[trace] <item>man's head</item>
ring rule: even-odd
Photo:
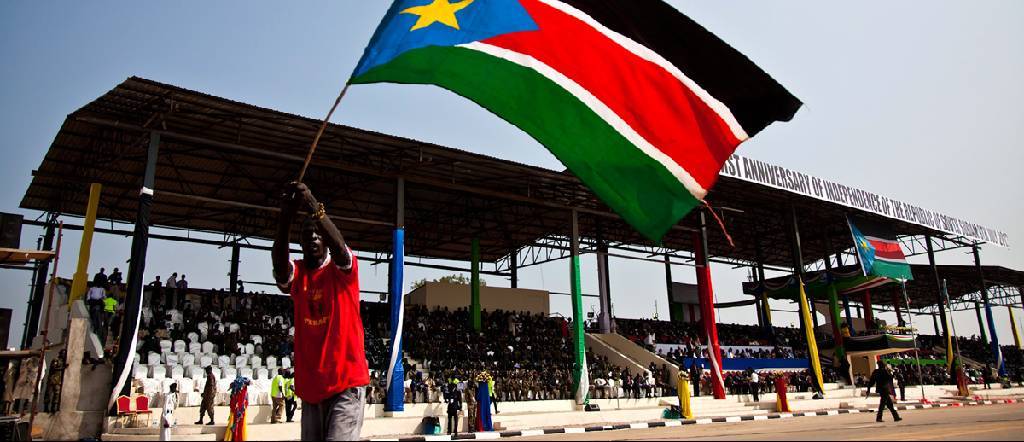
[[[105,268],[101,268],[99,272],[100,274],[101,272],[101,274],[105,272]]]
[[[304,259],[308,262],[320,263],[324,259],[326,251],[319,229],[313,220],[307,219],[303,222],[300,240]]]

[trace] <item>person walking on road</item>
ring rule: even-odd
[[[883,412],[887,407],[893,416],[895,422],[901,421],[902,419],[895,409],[893,402],[893,376],[889,369],[884,361],[879,361],[878,367],[872,374],[867,389],[867,394],[870,395],[870,389],[874,386],[880,397],[880,401],[876,418],[876,422],[883,422]]]

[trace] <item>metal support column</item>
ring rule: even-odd
[[[824,386],[815,334],[815,330],[811,327],[814,322],[811,318],[812,310],[807,298],[802,279],[803,278],[804,268],[799,229],[795,206],[790,206],[790,217],[792,232],[792,247],[794,262],[794,270],[798,286],[799,297],[798,301],[802,326],[804,330],[808,349],[808,358],[816,395],[824,396]]]
[[[404,238],[405,186],[404,179],[400,177],[396,183],[396,213],[395,228],[393,232],[393,242],[392,259],[389,265],[389,287],[390,327],[391,333],[390,340],[388,373],[386,391],[385,412],[399,412],[404,411],[404,383],[405,379],[403,350],[404,322]]]
[[[231,250],[231,256],[229,278],[229,286],[231,294],[237,294],[238,289],[240,254],[240,246],[236,240],[232,245]]]
[[[518,288],[518,250],[513,250],[510,254],[510,264],[509,268],[510,272],[510,288]]]
[[[947,367],[951,366],[954,357],[953,352],[952,338],[949,332],[949,323],[947,319],[946,307],[946,301],[941,289],[936,291],[936,299],[941,322],[941,337],[944,343],[945,351],[946,355]],[[941,287],[941,279],[935,261],[934,251],[931,236],[925,236],[929,263],[936,283],[936,287]]]
[[[599,325],[600,333],[604,334],[611,333],[611,307],[608,268],[608,247],[603,241],[598,244],[597,253],[597,270],[599,297],[600,304]]]
[[[670,256],[667,252],[664,256],[665,277],[666,297],[669,308],[670,321],[676,323],[680,323],[684,322],[685,316],[682,309],[682,304],[674,302],[673,295],[673,287],[672,270]]]
[[[34,286],[25,327],[21,348],[29,348],[33,340],[37,333],[42,311],[43,300],[45,296],[45,288],[47,284],[50,264],[48,259],[39,263],[36,272]],[[53,245],[56,228],[56,214],[48,214],[46,224],[42,245],[42,250],[53,250]]]
[[[994,360],[1000,376],[1006,376],[1007,374],[1000,348],[995,324],[994,317],[988,295],[987,285],[981,265],[980,260],[980,255],[978,245],[973,245],[973,253],[980,283],[982,299],[985,307],[985,311],[990,335],[990,343]]]
[[[574,356],[574,392],[577,405],[583,405],[589,403],[589,376],[586,358],[585,335],[579,252],[579,237],[578,214],[574,209],[571,214],[571,236],[570,285],[572,297],[573,319],[572,327]]]
[[[471,242],[471,293],[470,320],[473,330],[479,332],[482,326],[481,319],[480,288],[480,259],[479,238],[473,238]]]
[[[695,234],[695,267],[701,312],[701,321],[703,325],[707,346],[708,359],[712,375],[712,392],[715,399],[725,399],[726,392],[724,384],[724,372],[722,365],[721,349],[718,338],[713,286],[710,268],[706,214],[704,209],[700,209],[700,232]]]
[[[137,348],[137,339],[144,296],[143,287],[149,235],[149,218],[154,192],[156,171],[160,142],[160,134],[152,131],[148,147],[142,187],[140,193],[127,277],[127,292],[125,301],[124,316],[121,327],[118,351],[114,358],[113,385],[112,392],[108,402],[108,409],[112,409],[118,395],[131,395],[131,373]]]
[[[90,186],[88,202],[84,221],[82,234],[76,271],[73,276],[72,286],[69,295],[69,302],[83,298],[87,290],[89,280],[88,267],[91,251],[91,246],[97,215],[99,202],[102,191],[102,185],[98,183],[92,183]],[[101,336],[106,335],[102,331],[96,330],[95,332]]]

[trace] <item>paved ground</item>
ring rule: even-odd
[[[876,423],[874,414],[867,413],[835,416],[805,417],[791,419],[648,429],[625,430],[578,434],[556,434],[533,437],[510,438],[516,440],[641,440],[788,440],[897,440],[904,441],[927,440],[1024,440],[1024,404],[1014,404],[919,410],[909,410],[901,412],[902,422],[894,423],[887,412],[884,423]]]

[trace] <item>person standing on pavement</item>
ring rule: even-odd
[[[270,394],[272,401],[272,411],[270,421],[271,424],[275,424],[280,423],[285,401],[284,395],[285,393],[285,379],[283,375],[279,373],[271,379]]]
[[[888,408],[892,414],[895,422],[898,422],[902,420],[895,409],[893,402],[893,376],[884,361],[879,361],[877,369],[872,374],[867,389],[867,394],[870,395],[870,391],[873,385],[880,396],[880,402],[878,409],[876,420],[878,422],[882,422],[884,409]]]
[[[214,375],[212,366],[207,366],[205,370],[206,382],[201,397],[201,402],[199,410],[199,418],[195,424],[196,425],[201,425],[203,420],[204,415],[209,415],[209,421],[207,425],[214,425],[214,403],[217,389],[216,388],[216,383],[217,379]]]
[[[751,369],[753,368],[748,368],[750,373],[749,378],[749,388],[751,393],[753,397],[754,402],[759,402],[760,384],[759,385],[760,379],[759,375],[756,370]]]
[[[894,380],[897,384],[899,390],[900,396],[900,401],[906,401],[906,378],[903,373],[903,369],[896,372]]]
[[[695,357],[691,363],[690,372],[690,380],[693,387],[694,397],[700,397],[700,385],[702,374],[702,369],[698,368],[698,363]]]
[[[459,414],[461,413],[462,405],[462,396],[460,391],[458,391],[457,384],[452,382],[445,387],[444,397],[447,404],[447,430],[449,435],[458,435]]]
[[[284,390],[286,422],[292,422],[297,408],[297,404],[295,392],[294,377],[293,373],[290,369],[285,372]]]

